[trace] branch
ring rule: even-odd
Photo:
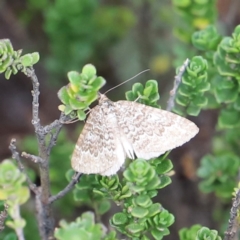
[[[236,218],[237,218],[238,212],[240,205],[240,189],[238,189],[236,193],[236,196],[233,202],[232,207],[230,213],[230,217],[227,231],[225,233],[224,240],[229,240],[233,239],[236,233],[236,231],[238,227],[238,222]]]
[[[54,128],[58,128],[58,127],[63,125],[65,123],[71,119],[72,118],[68,115],[66,115],[63,113],[62,112],[58,120],[56,120],[50,124],[44,127],[43,130],[45,134],[47,134],[51,132]]]
[[[33,159],[37,160],[39,166],[41,187],[38,188],[38,191],[35,197],[36,201],[37,216],[39,229],[40,233],[41,239],[44,240],[50,239],[53,235],[54,227],[54,221],[52,213],[52,205],[48,204],[48,200],[51,194],[50,191],[49,163],[49,153],[46,146],[46,137],[47,133],[44,130],[40,123],[39,114],[39,85],[38,79],[32,67],[28,67],[26,71],[27,76],[31,79],[33,87],[32,94],[33,98],[32,105],[32,123],[34,127],[38,143],[39,159],[33,158]]]
[[[75,185],[76,184],[77,184],[79,180],[82,175],[82,173],[80,173],[76,172],[74,176],[72,178],[71,182],[69,182],[69,183],[64,189],[54,196],[51,196],[49,199],[49,204],[51,204],[55,201],[61,198],[69,192]]]
[[[179,72],[175,77],[173,89],[170,92],[170,97],[168,101],[167,108],[166,110],[171,112],[174,107],[174,101],[176,96],[177,90],[181,82],[182,77],[190,61],[189,59],[186,59],[182,66],[180,67]]]
[[[47,240],[54,239],[53,236],[54,220],[50,214],[52,214],[51,204],[43,205],[43,204],[41,200],[41,189],[39,192],[40,194],[37,194],[35,198],[35,205],[37,214],[38,226],[41,240]]]
[[[16,149],[15,143],[16,145],[16,139],[12,139],[10,143],[9,148],[12,154],[12,158],[15,159],[18,165],[19,170],[25,175],[26,179],[27,182],[30,189],[36,194],[37,194],[38,190],[37,186],[33,183],[27,174],[22,163],[20,158],[19,153]]]
[[[36,75],[33,68],[27,68],[27,76],[31,79],[33,87],[32,94],[33,98],[32,105],[32,123],[33,125],[39,141],[40,142],[44,144],[44,142],[41,135],[42,131],[42,126],[40,125],[39,112],[39,94],[40,96],[39,88],[40,84],[39,83]]]
[[[38,142],[39,157],[43,159],[43,160],[44,161],[39,163],[40,173],[41,189],[42,187],[41,196],[41,200],[43,203],[47,203],[50,195],[50,187],[49,172],[49,168],[48,159],[49,157],[46,146],[45,137],[46,135],[43,128],[40,123],[39,114],[39,93],[40,95],[39,89],[40,83],[39,85],[38,79],[32,67],[28,68],[27,69],[27,76],[31,79],[33,87],[32,94],[33,98],[32,105],[32,123],[34,127],[36,135]]]
[[[5,203],[4,206],[4,210],[0,212],[0,232],[5,228],[4,224],[5,220],[6,219],[8,215],[7,210],[9,206]]]
[[[55,133],[51,134],[51,137],[47,150],[48,155],[50,155],[50,152],[53,146],[56,145],[56,142],[61,129],[65,121],[71,119],[70,116],[68,116],[63,113],[61,113],[59,120],[55,120],[54,122],[49,125],[47,125],[44,129],[44,131],[48,133],[54,129],[55,127]]]
[[[29,159],[35,163],[42,164],[44,162],[43,159],[37,156],[29,154],[25,152],[22,152],[21,156],[27,159]]]

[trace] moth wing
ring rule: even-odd
[[[142,158],[148,160],[159,156],[167,151],[168,151],[182,145],[187,142],[197,134],[199,130],[197,126],[192,122],[185,118],[179,116],[173,113],[163,110],[144,105],[139,103],[127,101],[119,101],[114,103],[115,105],[118,122],[119,127],[125,136],[135,153],[138,158]]]
[[[79,137],[73,153],[71,161],[72,167],[75,171],[87,174],[97,174],[106,175],[106,176],[115,174],[120,168],[123,164],[125,160],[125,153],[119,138],[115,131],[115,127],[108,123],[108,118],[104,117],[100,106],[96,106],[96,107],[92,109],[90,114],[81,133]]]

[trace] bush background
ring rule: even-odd
[[[165,107],[169,91],[172,87],[175,73],[176,57],[174,53],[181,50],[177,40],[172,33],[176,25],[176,13],[170,1],[145,1],[141,0],[123,1],[69,0],[50,1],[46,0],[36,0],[20,1],[6,0],[1,2],[0,11],[0,38],[10,38],[15,49],[23,48],[24,52],[39,51],[41,58],[40,63],[35,67],[40,83],[40,116],[43,123],[49,123],[60,116],[57,107],[60,103],[56,94],[59,88],[67,83],[66,73],[71,70],[79,70],[87,63],[92,62],[96,67],[99,75],[103,76],[107,81],[106,90],[115,85],[150,67],[150,71],[136,78],[136,82],[144,82],[149,78],[158,80],[162,107]],[[200,133],[189,143],[173,151],[170,157],[173,161],[176,174],[172,177],[173,183],[169,186],[160,191],[156,200],[162,203],[165,208],[175,215],[176,221],[170,229],[171,234],[164,239],[177,239],[177,233],[179,229],[197,223],[216,229],[220,228],[216,219],[221,219],[225,216],[219,216],[220,203],[215,199],[214,195],[204,195],[198,189],[198,180],[196,173],[200,158],[211,150],[211,141],[217,117],[217,111],[202,111],[198,118],[190,118],[200,127]],[[11,137],[23,140],[22,144],[25,151],[34,152],[34,142],[28,136],[34,133],[31,123],[31,84],[24,75],[18,74],[6,82],[0,74],[0,145],[0,160],[11,156],[8,147]],[[53,154],[52,169],[52,182],[55,186],[54,192],[66,185],[65,173],[70,167],[69,155],[80,131],[78,127],[81,123],[66,126],[65,138],[59,140],[62,153],[57,151]],[[219,0],[216,6],[218,17],[218,25],[224,34],[230,34],[236,25],[240,23],[239,8],[232,8],[236,1]],[[56,203],[56,217],[72,220],[86,210],[84,206],[76,206],[76,211],[71,208],[71,193]],[[108,96],[113,100],[124,99],[124,93],[135,82],[133,81],[109,93]],[[23,215],[29,215],[32,207],[31,200],[24,207]],[[32,230],[31,221],[27,221],[25,231],[27,239]]]

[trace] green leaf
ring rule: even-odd
[[[11,228],[16,230],[18,228],[24,228],[26,224],[26,223],[25,219],[21,219],[23,218],[12,221],[9,221],[11,220],[6,221],[6,225]]]
[[[189,103],[189,98],[184,96],[182,96],[179,94],[177,94],[176,100],[177,104],[179,104],[181,106],[186,107]]]
[[[210,25],[205,28],[205,29],[198,31],[194,32],[192,36],[192,42],[194,46],[198,49],[205,51],[213,50],[217,50],[216,49],[218,45],[221,40],[221,36],[218,33],[217,29],[212,25]]]
[[[151,204],[152,206],[152,202],[149,196],[145,195],[139,195],[136,199],[135,201],[138,206],[145,208],[148,208]]]
[[[69,183],[71,181],[73,176],[74,176],[74,172],[75,173],[73,169],[70,169],[66,172],[65,176]]]
[[[72,71],[68,72],[67,76],[71,84],[73,84],[75,86],[79,86],[81,79],[80,74],[76,71]]]
[[[189,86],[185,84],[181,84],[178,90],[178,92],[181,96],[188,97],[191,95],[191,90],[192,90],[190,86],[189,88]]]
[[[70,98],[67,91],[67,87],[65,86],[61,88],[58,92],[58,97],[62,103],[67,104],[69,104],[69,100]]]
[[[93,91],[97,91],[96,92],[102,87],[106,84],[106,80],[105,79],[101,77],[96,77],[98,78],[95,78],[93,82],[91,84],[93,88]]]
[[[23,186],[17,190],[18,191],[14,193],[17,193],[18,197],[17,201],[19,205],[21,205],[25,203],[30,197],[30,192],[28,187]]]
[[[138,94],[142,95],[143,93],[144,88],[142,84],[140,83],[135,83],[132,87],[132,91],[134,95],[138,97],[139,95]]]
[[[200,107],[194,105],[190,105],[187,109],[187,114],[192,116],[196,116],[200,113],[201,109]]]
[[[160,213],[161,209],[161,204],[159,203],[155,203],[151,205],[148,209],[149,212],[147,216],[149,218],[154,216],[159,213]]]
[[[36,64],[39,60],[40,58],[40,56],[38,52],[35,52],[31,54],[32,56],[32,65]]]
[[[148,80],[145,85],[146,87],[151,86],[152,88],[152,93],[158,93],[158,82],[155,80]]]
[[[153,87],[150,85],[149,86],[144,88],[143,94],[144,96],[149,97],[152,91]]]
[[[95,76],[97,72],[95,67],[91,64],[88,64],[84,66],[82,70],[82,73],[86,75],[88,78],[89,79]]]
[[[71,239],[71,240],[88,239],[90,240],[90,238],[89,238],[91,234],[87,231],[83,229],[79,228],[60,228],[62,229],[56,228],[54,232],[54,237],[56,237],[56,239],[61,240]]]
[[[10,77],[12,73],[12,69],[11,68],[7,68],[5,72],[5,77],[7,80],[11,78]]]
[[[85,110],[88,106],[86,102],[81,101],[77,99],[70,99],[69,102],[69,104],[73,110]]]
[[[168,229],[161,230],[155,229],[154,228],[151,232],[151,233],[154,238],[154,239],[159,240],[157,239],[161,240],[164,236],[169,234],[170,233]]]
[[[113,215],[112,219],[112,223],[116,226],[123,225],[127,223],[128,221],[128,216],[124,213],[120,213],[122,212],[118,213],[117,213]]]
[[[221,129],[224,128],[232,128],[240,125],[240,113],[233,109],[222,109],[220,113],[220,115],[218,119],[218,125]]]
[[[236,87],[232,89],[222,89],[216,88],[214,92],[215,94],[216,99],[218,103],[226,103],[235,102],[238,97],[238,90]]]
[[[2,39],[1,42],[4,43],[5,46],[7,51],[10,53],[13,53],[14,51],[13,47],[12,46],[11,41],[8,39]]]
[[[218,236],[218,232],[215,230],[210,230],[210,229],[206,227],[202,227],[202,228],[198,230],[197,235],[195,239],[198,240],[206,239],[217,240],[221,240],[221,238],[222,237]]]
[[[136,206],[138,207],[133,207],[131,213],[132,216],[138,218],[143,218],[147,216],[149,212],[146,208],[140,207]]]
[[[179,232],[179,234],[180,240],[191,240],[196,238],[197,232],[202,226],[197,224],[193,225],[191,228],[187,229],[189,228],[182,228]]]
[[[161,163],[157,165],[156,172],[159,174],[163,174],[169,172],[173,167],[173,166],[172,162],[168,159],[163,159],[165,160],[161,161]]]
[[[196,97],[192,100],[192,104],[199,107],[203,107],[207,105],[208,101],[208,99],[206,97],[202,96],[198,96]]]
[[[127,91],[125,94],[125,98],[129,101],[134,101],[136,99],[135,96],[132,91]]]
[[[24,67],[28,67],[33,65],[33,59],[32,54],[25,54],[27,55],[23,55],[20,59],[21,62]]]
[[[66,105],[65,109],[64,110],[64,114],[66,115],[70,114],[73,110],[70,105]]]
[[[127,224],[126,229],[129,233],[134,235],[137,236],[145,229],[143,225],[135,223],[133,223],[128,225]]]
[[[78,110],[77,112],[77,116],[80,121],[82,121],[86,118],[86,114],[85,113],[83,110]]]
[[[210,90],[211,86],[209,82],[202,82],[198,84],[194,90],[195,91],[201,93],[205,92]]]
[[[162,175],[161,174],[160,179],[159,189],[163,188],[170,184],[171,184],[172,181],[170,177],[166,175]]]
[[[66,107],[64,106],[66,105],[59,105],[58,107],[59,111],[64,112]]]

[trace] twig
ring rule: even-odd
[[[12,158],[15,159],[18,165],[19,170],[26,176],[26,180],[30,189],[31,189],[36,195],[38,190],[37,187],[31,180],[27,174],[21,161],[18,151],[16,149],[16,145],[15,147],[16,141],[16,139],[12,139],[10,143],[9,148],[12,154]]]
[[[82,174],[83,173],[78,173],[76,172],[71,181],[65,188],[54,196],[51,196],[49,199],[49,204],[51,204],[55,201],[61,198],[72,189],[79,180]]]
[[[44,127],[43,130],[45,134],[46,134],[50,133],[53,129],[58,128],[58,127],[63,125],[65,122],[70,120],[72,118],[68,115],[63,114],[65,113],[61,113],[60,118],[56,120],[50,124]]]
[[[8,206],[5,202],[4,206],[4,210],[0,212],[0,232],[5,228],[4,224],[5,220],[6,219],[8,215],[7,211],[8,207]]]
[[[52,213],[52,207],[48,204],[48,200],[51,194],[50,191],[49,163],[49,156],[46,145],[46,134],[43,127],[41,126],[39,116],[39,85],[38,79],[32,67],[27,69],[27,76],[31,79],[33,87],[32,96],[33,96],[32,107],[32,123],[34,127],[38,143],[39,156],[43,161],[38,163],[40,172],[41,191],[36,196],[36,208],[42,210],[37,212],[38,224],[41,237],[42,240],[47,240],[53,236],[54,226],[54,221]]]
[[[41,163],[42,164],[43,163],[43,159],[37,156],[29,154],[25,152],[22,152],[21,156],[27,159],[29,159],[35,163]]]
[[[238,223],[236,218],[237,216],[240,205],[240,191],[238,188],[238,191],[236,193],[236,197],[234,199],[230,213],[230,217],[228,227],[226,232],[225,233],[224,240],[229,240],[233,239],[236,233],[236,229],[238,228]]]
[[[22,219],[20,213],[20,206],[17,204],[13,206],[12,213],[11,215],[14,220],[14,221],[18,222]],[[19,226],[15,228],[15,231],[18,238],[18,240],[25,240],[23,229],[23,227]]]
[[[173,89],[170,92],[170,97],[168,101],[167,107],[167,111],[172,111],[172,110],[174,107],[174,101],[176,96],[177,90],[181,82],[182,77],[190,61],[191,60],[187,59],[186,60],[182,66],[180,67],[179,72],[175,77]]]
[[[32,123],[34,127],[37,134],[38,136],[39,134],[39,130],[42,128],[40,124],[39,113],[39,94],[40,96],[39,88],[40,84],[39,83],[36,75],[33,68],[28,68],[27,71],[27,76],[31,79],[33,87],[32,94],[33,98],[32,107],[32,117],[33,115]],[[40,136],[37,137],[41,138]]]
[[[68,120],[69,116],[67,116],[62,113],[61,114],[59,120],[54,121],[53,123],[49,125],[44,128],[46,132],[47,131],[52,130],[53,128],[57,129],[55,131],[55,133],[51,134],[51,138],[47,150],[48,155],[50,155],[50,152],[52,148],[56,143],[58,136],[63,125],[63,123],[67,118]]]

